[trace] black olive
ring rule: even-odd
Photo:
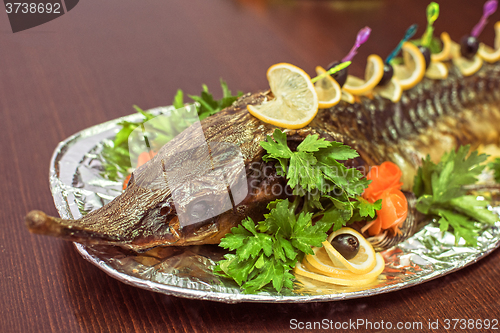
[[[474,57],[478,50],[479,46],[479,42],[476,37],[474,37],[470,35],[465,35],[461,40],[461,55],[466,58],[468,59],[472,59]]]
[[[423,55],[425,60],[426,66],[426,70],[429,66],[431,61],[431,55],[430,50],[426,47],[421,45],[417,47]]]
[[[382,86],[390,82],[394,74],[393,66],[387,63],[384,63],[384,73],[382,77],[382,78],[378,84],[378,85]]]
[[[333,74],[330,75],[333,77],[342,88],[345,83],[347,78],[348,73],[347,68],[345,68]],[[340,64],[341,63],[337,61],[328,65],[327,71],[336,66]]]
[[[339,234],[331,241],[331,245],[347,260],[354,258],[357,254],[359,250],[359,240],[354,236],[350,234]]]
[[[192,217],[196,219],[200,219],[206,216],[209,211],[210,208],[207,202],[203,201],[201,201],[194,203],[189,209],[189,213]]]

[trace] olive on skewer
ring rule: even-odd
[[[479,42],[478,38],[487,23],[487,18],[495,12],[498,4],[497,0],[488,0],[484,5],[483,10],[483,14],[479,22],[473,28],[470,35],[466,35],[462,37],[460,44],[460,51],[462,56],[470,60],[474,58],[479,48]]]
[[[351,61],[356,54],[357,54],[357,50],[361,45],[367,41],[370,35],[371,31],[370,27],[364,27],[358,32],[355,43],[348,54],[340,61],[335,61],[329,64],[327,68],[327,71],[337,66],[342,63],[346,62]],[[341,87],[344,85],[347,79],[348,72],[347,68],[345,68],[331,75],[333,79],[335,79],[340,86]]]
[[[427,7],[426,11],[427,23],[427,27],[420,41],[420,45],[418,47],[420,51],[423,55],[425,59],[426,69],[428,69],[431,61],[431,56],[430,47],[432,40],[434,29],[433,24],[437,19],[439,15],[439,6],[436,2],[431,2]]]
[[[384,73],[378,85],[382,86],[390,82],[394,74],[394,69],[390,62],[394,57],[398,55],[404,43],[412,37],[413,37],[416,32],[418,25],[414,24],[408,28],[403,38],[385,60],[384,63]]]

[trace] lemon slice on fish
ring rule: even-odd
[[[373,88],[375,88],[382,78],[384,73],[383,69],[384,65],[383,60],[377,55],[373,54],[367,57],[367,64],[365,72],[365,80],[351,75],[348,75],[345,83],[342,89],[349,93],[353,95],[365,95],[370,94]]]
[[[364,274],[360,274],[342,275],[338,276],[334,275],[327,275],[311,266],[306,261],[304,264],[297,262],[294,268],[294,273],[299,276],[302,276],[319,281],[344,286],[362,286],[374,282],[384,269],[385,265],[385,261],[381,255],[378,252],[375,256],[375,264],[372,270]]]
[[[342,93],[341,100],[346,102],[350,104],[354,104],[355,102],[355,97],[351,94],[347,92],[344,90],[342,90]]]
[[[279,63],[270,67],[267,72],[267,76],[274,99],[270,100],[259,105],[248,105],[247,108],[250,113],[257,118],[263,121],[283,128],[296,129],[304,127],[311,122],[316,115],[318,110],[318,97],[314,86],[309,75],[301,69],[293,65],[286,63]]]
[[[477,54],[485,61],[489,63],[494,63],[500,60],[500,49],[495,50],[488,46],[484,44],[480,44]]]
[[[401,86],[403,90],[407,90],[412,88],[422,80],[425,74],[426,70],[426,66],[425,59],[423,55],[420,51],[417,46],[409,42],[404,42],[402,48],[403,57],[404,61],[404,64],[400,65],[397,64],[393,65],[394,72],[394,76],[398,79]]]
[[[377,95],[379,95],[388,99],[395,103],[400,101],[402,94],[403,91],[398,79],[396,77],[392,77],[390,81],[386,84],[382,86],[378,86],[373,89],[373,93]]]
[[[425,73],[425,77],[432,79],[446,79],[448,75],[448,68],[446,64],[442,62],[438,61],[431,60],[431,61],[428,68]]]
[[[471,61],[463,57],[455,58],[453,59],[453,63],[458,67],[461,73],[465,76],[470,76],[474,74],[482,67],[483,61],[481,57],[480,57],[476,54]]]
[[[485,61],[490,63],[494,63],[500,60],[500,21],[496,22],[494,27],[495,31],[495,40],[494,45],[495,49],[492,48],[482,43],[480,43],[479,48],[477,54]]]
[[[371,271],[375,267],[376,263],[375,252],[371,244],[359,233],[353,229],[344,227],[332,233],[325,242],[322,243],[334,266],[343,267],[356,274],[365,274]],[[348,260],[331,245],[331,241],[339,234],[349,234],[357,238],[359,242],[359,250],[355,257]]]
[[[481,68],[483,63],[483,59],[477,54],[470,60],[466,58],[461,56],[460,46],[457,42],[451,41],[450,53],[452,57],[453,64],[459,69],[463,76],[470,76],[474,74]]]
[[[441,40],[443,44],[443,48],[442,48],[441,52],[434,54],[431,55],[431,60],[434,61],[445,61],[450,59],[451,42],[451,38],[447,32],[443,32],[442,34],[441,32]]]
[[[318,96],[318,102],[319,108],[329,108],[339,103],[342,97],[342,91],[340,85],[329,75],[328,75],[314,83],[315,88]],[[325,73],[327,71],[320,66],[316,66],[316,72],[318,76]]]

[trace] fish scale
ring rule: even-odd
[[[356,104],[350,104],[342,101],[330,109],[319,110],[317,116],[307,127],[297,130],[285,130],[290,147],[294,149],[307,135],[316,134],[328,140],[341,142],[357,150],[360,156],[348,162],[350,166],[364,168],[390,160],[397,164],[403,172],[403,182],[407,190],[411,188],[414,176],[423,156],[430,154],[432,159],[439,159],[442,154],[462,144],[472,144],[474,148],[481,144],[499,144],[500,120],[500,64],[484,64],[479,72],[469,77],[463,77],[455,67],[450,68],[449,77],[443,81],[424,79],[416,87],[404,92],[400,102],[395,103],[378,96],[371,98],[361,96]],[[265,163],[262,159],[265,152],[259,143],[274,132],[275,126],[262,122],[248,113],[246,105],[259,104],[270,98],[267,92],[246,94],[231,106],[202,121],[203,135],[209,143],[225,142],[237,145],[243,154],[249,191],[247,196],[235,207],[219,215],[193,225],[181,226],[173,202],[171,193],[175,190],[167,187],[145,188],[140,184],[149,184],[162,175],[161,160],[169,154],[170,147],[177,143],[188,148],[193,144],[191,138],[180,135],[163,147],[153,160],[137,170],[124,193],[106,205],[77,220],[66,220],[48,216],[39,211],[30,212],[25,219],[31,232],[59,237],[67,240],[90,244],[114,245],[137,251],[142,251],[158,246],[174,246],[215,244],[235,226],[248,216],[255,221],[261,220],[269,201],[287,197],[286,193],[273,194],[272,189],[277,185],[286,189],[286,179],[277,176],[272,162]],[[179,199],[187,208],[196,203],[199,198],[185,191]],[[404,226],[405,230],[413,230],[412,226]],[[273,170],[264,176],[263,170]],[[416,220],[413,216],[408,223]],[[232,169],[226,174],[234,174]],[[404,237],[411,236],[409,231]]]

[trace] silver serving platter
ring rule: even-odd
[[[495,226],[483,229],[476,248],[466,247],[462,239],[455,245],[455,237],[449,232],[440,232],[439,227],[432,223],[428,224],[406,241],[382,253],[386,263],[384,271],[374,283],[363,287],[345,287],[327,284],[301,277],[296,278],[293,291],[285,291],[279,294],[269,289],[257,294],[244,294],[235,283],[213,274],[211,266],[224,255],[224,250],[214,245],[157,248],[145,253],[133,253],[116,247],[102,246],[88,246],[75,243],[77,251],[86,259],[119,281],[141,288],[169,295],[230,303],[245,302],[269,302],[296,303],[326,301],[334,301],[371,296],[414,286],[456,271],[485,257],[500,245],[500,221]],[[134,114],[88,128],[68,138],[59,144],[52,157],[50,169],[50,184],[55,204],[62,218],[74,219],[103,206],[122,192],[122,182],[109,179],[102,166],[104,158],[101,153],[104,144],[113,140],[120,127],[118,123],[122,121],[138,121],[142,119],[141,114]],[[163,107],[150,110],[153,114],[168,114],[173,107]],[[495,211],[500,214],[500,207],[491,207]]]

